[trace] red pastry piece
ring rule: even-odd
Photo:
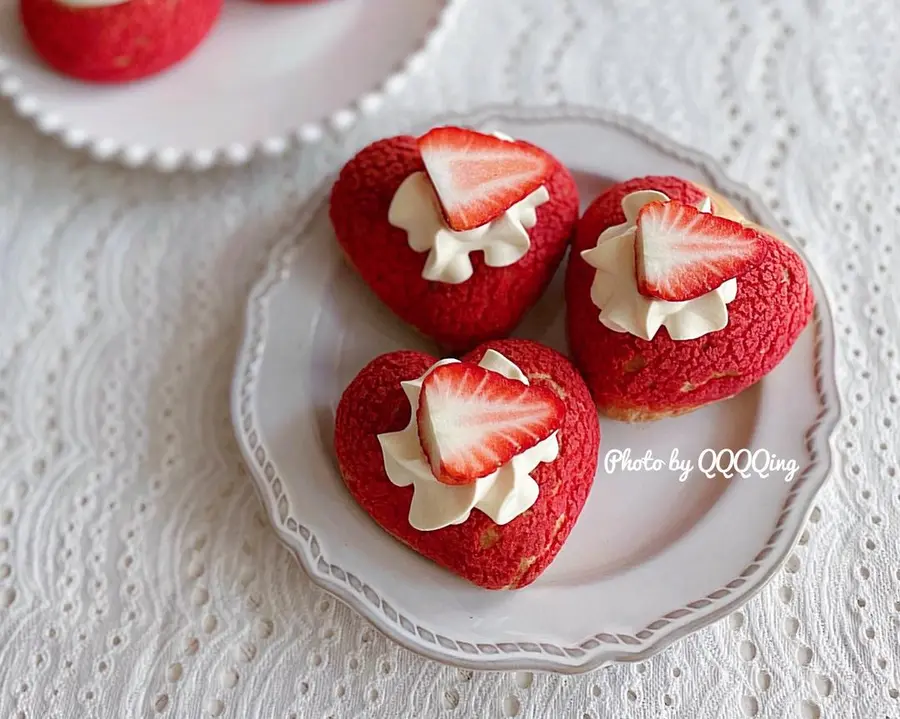
[[[193,51],[210,30],[222,7],[222,0],[176,0],[172,2],[160,2],[156,0],[128,0],[122,3],[102,6],[68,5],[59,0],[20,0],[20,13],[26,33],[35,51],[52,67],[63,74],[86,81],[101,83],[120,83],[146,77],[162,71],[180,61]]]
[[[578,216],[578,196],[575,182],[568,170],[551,157],[552,171],[545,183],[551,199],[537,208],[537,225],[528,231],[531,249],[518,261],[506,267],[488,267],[481,252],[472,253],[473,277],[457,285],[426,280],[421,276],[427,255],[409,248],[406,231],[388,223],[388,211],[397,189],[409,175],[426,170],[415,137],[403,136],[378,141],[358,153],[342,170],[331,194],[330,215],[338,241],[353,266],[378,297],[399,317],[450,351],[464,351],[489,339],[507,336],[543,293],[564,256]]]
[[[475,509],[465,522],[426,533],[412,528],[408,519],[414,488],[394,486],[385,473],[383,456],[377,435],[402,430],[410,420],[410,404],[399,383],[420,377],[436,362],[436,358],[417,352],[401,351],[379,356],[363,369],[344,392],[336,413],[335,449],[344,482],[353,497],[382,528],[419,553],[479,586],[491,589],[521,588],[533,582],[554,559],[575,523],[591,488],[597,464],[600,434],[595,407],[582,380],[568,360],[551,349],[527,340],[500,340],[483,344],[461,359],[477,364],[488,349],[495,349],[519,367],[533,386],[552,391],[565,405],[565,413],[558,431],[560,452],[556,461],[539,464],[531,475],[540,487],[537,500],[531,508],[505,525],[496,525],[488,516]]]
[[[460,362],[439,367],[429,374],[422,386],[417,414],[418,432],[422,449],[437,480],[450,485],[468,484],[495,471],[519,454],[546,439],[560,427],[566,406],[555,393],[546,388],[529,386],[468,362]]]
[[[681,203],[697,206],[710,192],[676,177],[645,177],[614,185],[597,198],[580,221],[567,272],[566,285],[568,339],[572,357],[587,382],[599,409],[609,416],[628,421],[644,421],[686,413],[711,402],[731,397],[758,381],[780,363],[807,324],[815,302],[802,259],[784,243],[761,228],[756,227],[767,249],[764,258],[737,280],[737,297],[728,306],[728,325],[723,329],[692,340],[673,341],[664,326],[651,341],[609,329],[598,321],[599,311],[590,298],[595,271],[579,254],[596,246],[598,236],[607,228],[626,222],[620,203],[626,195],[639,190],[656,190]],[[741,216],[721,198],[712,194],[712,212],[735,220]]]
[[[431,130],[418,140],[418,144],[428,175],[440,201],[443,213],[449,227],[456,231],[470,230],[490,222],[543,185],[553,170],[552,159],[543,151],[527,143],[511,142],[489,135],[458,127],[442,127]]]

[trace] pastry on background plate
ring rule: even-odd
[[[526,142],[456,127],[437,127],[421,137],[401,136],[378,141],[364,149],[345,165],[331,193],[330,216],[339,244],[364,281],[395,314],[449,351],[465,351],[484,341],[508,335],[545,290],[565,254],[578,217],[578,193],[570,172],[546,151]]]
[[[780,363],[808,322],[815,304],[802,258],[770,231],[748,221],[725,199],[710,190],[676,177],[644,177],[611,186],[594,201],[581,219],[566,276],[567,328],[571,353],[601,411],[616,420],[643,421],[684,414],[712,402],[728,398],[757,382]]]
[[[587,388],[570,362],[555,351],[527,340],[499,340],[483,344],[460,359],[440,360],[420,352],[396,351],[376,358],[358,374],[341,397],[336,416],[335,450],[345,485],[362,508],[386,531],[422,555],[475,584],[488,589],[516,589],[532,583],[553,560],[574,526],[592,485],[597,463],[600,435],[597,414]]]
[[[82,80],[100,83],[119,83],[145,78],[169,68],[192,52],[211,29],[222,7],[222,0],[20,0],[20,14],[27,35],[33,47],[43,60],[60,73]]]

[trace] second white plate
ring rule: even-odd
[[[0,94],[9,96],[18,112],[32,119],[39,130],[59,137],[68,147],[88,149],[98,160],[114,159],[134,167],[149,163],[162,170],[204,169],[217,164],[242,164],[256,153],[279,154],[295,143],[316,142],[327,126],[339,131],[351,126],[360,114],[375,112],[385,93],[399,92],[408,77],[439,44],[463,0],[325,0],[303,3],[267,3],[260,0],[227,0],[217,24],[191,56],[165,73],[137,82],[115,86],[86,84],[59,75],[41,63],[25,39],[18,16],[18,0],[0,0]]]
[[[233,383],[232,410],[237,436],[274,526],[316,583],[340,597],[393,639],[428,657],[479,669],[532,669],[579,672],[611,662],[641,659],[735,609],[762,586],[788,554],[830,466],[829,436],[838,418],[831,317],[821,282],[809,269],[817,301],[815,317],[783,363],[760,383],[733,399],[682,417],[642,426],[602,420],[601,458],[595,484],[576,527],[554,563],[531,587],[509,593],[478,589],[415,554],[380,529],[349,497],[335,464],[332,445],[335,409],[343,390],[361,368],[376,355],[401,348],[435,351],[415,332],[391,316],[342,259],[329,224],[325,196],[330,180],[310,206],[299,235],[281,245],[248,303],[246,336]],[[761,224],[778,227],[761,202],[727,178],[709,158],[676,146],[633,122],[580,110],[494,110],[455,121],[524,138],[548,149],[575,171],[585,203],[610,182],[647,174],[673,174],[713,186]],[[789,482],[787,468],[741,478],[705,477],[697,466],[705,450],[760,450],[760,469],[766,457],[797,462],[797,473]],[[560,275],[517,333],[565,350],[563,294]],[[629,450],[633,460],[650,453],[664,464],[654,471],[606,465],[611,452]],[[683,482],[668,463],[675,449],[696,467]]]

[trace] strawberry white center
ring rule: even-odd
[[[546,153],[531,145],[514,141],[504,136],[490,135],[459,127],[437,127],[418,139],[418,146],[429,179],[434,188],[448,226],[455,231],[471,230],[489,223],[543,185],[552,172],[552,161]]]
[[[716,216],[679,202],[650,202],[640,210],[636,220],[636,243],[635,247],[638,290],[648,297],[677,302],[687,301],[711,292],[727,280],[737,277],[761,261],[767,250],[761,234],[729,219]]]
[[[491,474],[518,454],[545,439],[560,426],[566,406],[553,392],[545,388],[534,388],[520,381],[469,363],[457,363],[434,368],[423,383],[417,410],[418,431],[423,450],[437,480],[450,484],[465,484]]]
[[[424,425],[428,439],[422,439],[434,448],[434,457],[431,464],[433,473],[446,458],[457,457],[470,462],[465,468],[471,471],[474,457],[471,451],[472,447],[480,447],[481,452],[489,459],[497,461],[500,457],[493,444],[483,444],[484,435],[489,431],[506,439],[508,443],[513,444],[512,433],[516,430],[521,418],[507,412],[498,412],[494,406],[482,396],[476,395],[461,398],[452,394],[452,389],[439,387],[436,392],[443,393],[443,397],[429,405],[430,409],[420,423],[419,433],[422,438]],[[521,419],[526,419],[526,408]]]

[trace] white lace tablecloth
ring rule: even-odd
[[[900,246],[900,11],[895,0],[469,0],[439,57],[374,122],[298,156],[200,176],[125,172],[62,149],[0,107],[0,717],[39,719],[79,717],[277,717],[281,719],[340,717],[675,717],[721,719],[764,717],[900,718],[900,485],[898,481]],[[387,641],[349,610],[311,585],[269,528],[245,473],[230,427],[228,392],[245,297],[274,243],[291,227],[304,196],[357,147],[420,116],[502,102],[584,104],[625,112],[721,160],[735,177],[758,191],[806,247],[829,290],[837,317],[839,379],[845,411],[834,441],[837,465],[799,545],[770,585],[743,609],[648,661],[573,677],[519,673],[479,674],[427,662]]]

